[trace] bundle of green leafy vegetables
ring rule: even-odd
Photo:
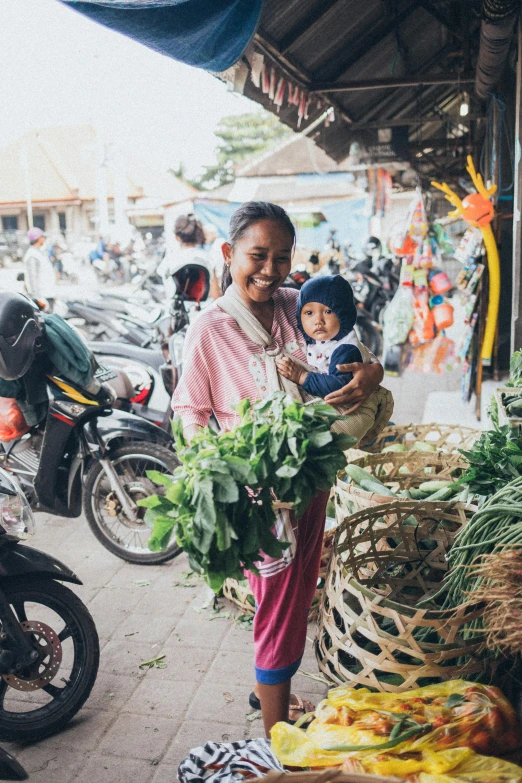
[[[330,490],[338,471],[346,465],[344,451],[355,444],[356,439],[344,434],[331,433],[332,424],[343,417],[333,408],[320,401],[305,404],[297,402],[283,392],[276,392],[268,398],[253,404],[247,399],[240,402],[237,408],[240,423],[233,430],[218,433],[208,428],[201,429],[188,445],[179,424],[174,426],[175,446],[181,463],[171,478],[155,470],[147,473],[150,479],[166,488],[164,495],[154,495],[138,502],[147,508],[145,519],[153,531],[148,545],[154,552],[164,549],[174,533],[179,544],[188,554],[191,569],[204,574],[209,585],[217,592],[227,578],[242,579],[244,567],[258,574],[255,563],[262,559],[261,551],[272,557],[279,557],[288,544],[277,539],[271,530],[275,522],[273,499],[292,504],[298,519],[318,490]]]
[[[522,474],[522,436],[515,430],[506,425],[492,430],[484,431],[469,451],[460,450],[469,465],[460,478],[458,482],[469,485],[470,493],[485,496],[491,496],[511,481]]]

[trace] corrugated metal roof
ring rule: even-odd
[[[336,108],[336,120],[328,127],[322,126],[310,135],[322,149],[337,162],[346,158],[357,131],[404,120],[410,128],[410,139],[417,143],[466,133],[481,110],[480,105],[471,103],[470,119],[463,120],[457,115],[463,91],[471,92],[471,85],[460,81],[473,75],[477,51],[481,0],[306,0],[265,0],[254,48],[265,56],[265,63],[276,70],[278,82],[281,76],[304,90],[310,99],[307,118],[298,123],[298,108],[284,101],[278,112],[271,99],[247,77],[244,94],[278,114],[281,120],[295,130],[302,129],[318,118],[329,104]],[[343,92],[316,91],[320,88],[378,80],[429,80],[434,77],[445,79],[445,83],[355,90]]]

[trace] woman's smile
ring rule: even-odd
[[[250,278],[250,282],[257,288],[261,290],[268,290],[273,288],[277,286],[279,282],[280,277],[274,278],[269,278],[256,276]]]

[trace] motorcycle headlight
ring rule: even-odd
[[[16,494],[12,495],[2,493],[0,485],[0,523],[9,537],[21,540],[29,539],[35,532],[35,525],[33,513],[25,496],[21,490],[13,484]]]

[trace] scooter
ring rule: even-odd
[[[168,561],[181,552],[175,542],[165,552],[153,553],[148,549],[147,542],[151,534],[144,508],[138,507],[136,501],[159,490],[147,476],[149,470],[172,473],[179,463],[171,448],[172,438],[167,432],[142,418],[127,412],[113,409],[114,397],[104,386],[96,395],[59,376],[47,376],[48,410],[44,424],[34,427],[24,435],[8,442],[0,443],[0,465],[17,476],[33,507],[58,515],[72,518],[77,517],[84,511],[92,531],[105,548],[124,560],[139,564],[156,564]],[[112,373],[97,375],[100,382],[111,379]]]
[[[54,733],[64,727],[81,708],[89,696],[96,679],[99,662],[99,639],[93,619],[84,604],[63,582],[81,585],[80,579],[66,566],[51,556],[21,543],[34,534],[34,519],[28,503],[16,479],[0,468],[0,739],[7,741],[34,741]],[[27,775],[16,761],[2,752],[0,756],[0,779],[26,779]],[[7,777],[6,765],[19,775],[14,777]]]

